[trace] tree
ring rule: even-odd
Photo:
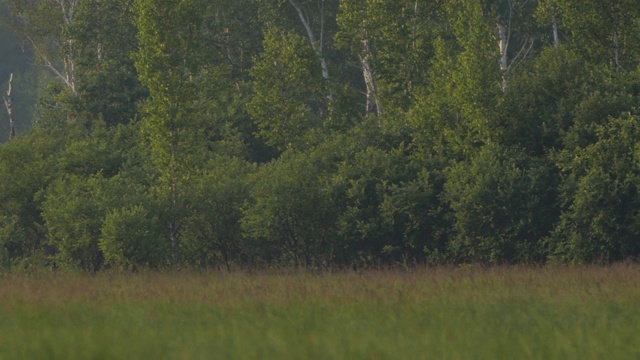
[[[494,17],[497,29],[498,46],[500,57],[499,61],[502,74],[502,89],[505,93],[509,88],[509,78],[511,70],[514,64],[527,58],[534,45],[536,38],[536,25],[534,21],[534,17],[537,1],[521,0],[499,0],[487,2],[492,5],[490,16]]]
[[[331,101],[333,97],[331,82],[331,71],[328,59],[333,34],[335,30],[335,14],[338,9],[339,0],[272,0],[263,2],[261,10],[262,19],[268,27],[284,29],[307,38],[308,45],[315,55],[316,67],[319,71],[326,83],[327,96]]]
[[[66,179],[61,179],[53,183],[47,192],[46,199],[43,205],[43,216],[47,229],[50,244],[57,249],[56,260],[56,265],[65,268],[78,269],[96,272],[103,264],[103,256],[98,246],[100,228],[104,217],[102,209],[96,200],[92,198],[94,193],[99,193],[98,188],[102,179],[98,177],[93,177],[89,179],[74,176]]]
[[[496,125],[499,118],[500,103],[503,95],[501,86],[502,82],[495,42],[495,35],[493,19],[488,19],[481,3],[474,1],[459,0],[445,4],[443,10],[447,17],[447,22],[434,41],[435,54],[429,73],[429,87],[416,99],[415,106],[410,110],[409,118],[417,131],[416,140],[422,151],[430,158],[435,157],[445,161],[464,159],[474,153],[478,147],[495,141],[500,129]]]
[[[242,226],[248,237],[259,240],[256,246],[265,261],[291,265],[310,269],[331,263],[338,249],[333,242],[334,229],[336,222],[336,211],[327,181],[328,174],[332,173],[332,158],[322,150],[311,150],[303,152],[288,149],[280,158],[262,167],[253,180],[251,195],[251,200],[246,207]]]
[[[330,73],[324,53],[325,25],[325,20],[324,1],[318,1],[317,4],[319,8],[319,37],[314,34],[316,34],[308,12],[303,3],[299,0],[288,0],[289,4],[295,9],[304,27],[309,41],[312,48],[320,62],[322,73],[322,77],[326,80],[330,80]]]
[[[394,200],[399,201],[399,187],[414,179],[416,175],[408,162],[402,147],[389,150],[372,146],[368,144],[356,150],[353,155],[341,161],[333,181],[343,205],[338,218],[338,232],[345,246],[346,260],[354,266],[368,266],[377,265],[383,262],[394,262],[405,264],[409,261],[420,259],[424,254],[423,250],[424,243],[412,243],[401,230],[404,224],[398,222],[398,212],[392,208]]]
[[[129,268],[141,266],[157,267],[162,264],[167,255],[167,243],[160,238],[158,229],[157,208],[145,189],[120,174],[108,179],[98,174],[87,177],[71,175],[55,180],[44,194],[45,199],[42,208],[50,245],[55,251],[55,265],[60,267],[92,272],[98,271],[105,266]]]
[[[590,64],[574,50],[564,47],[543,49],[535,60],[522,64],[519,71],[511,74],[509,92],[505,94],[495,132],[500,143],[505,145],[519,147],[536,156],[545,156],[550,150],[563,148],[563,137],[574,123],[574,109],[595,89],[601,87],[609,76],[607,72]]]
[[[354,43],[350,43],[349,46],[356,47],[361,66],[364,81],[366,89],[366,99],[365,114],[376,114],[380,115],[382,112],[382,106],[379,99],[377,78],[374,69],[374,52],[372,35],[370,34],[372,30],[368,23],[368,18],[367,13],[369,5],[365,2],[359,1],[342,1],[340,6],[341,12],[337,20],[341,30],[345,32],[347,37],[353,39]]]
[[[200,267],[223,266],[229,271],[234,263],[241,262],[244,255],[251,250],[244,248],[244,238],[241,226],[243,214],[243,207],[249,199],[250,190],[248,178],[255,172],[255,167],[245,161],[238,158],[217,155],[209,161],[202,173],[196,174],[191,178],[185,191],[189,201],[189,213],[185,220],[183,233],[185,258],[189,263]]]
[[[624,112],[619,117],[611,118],[596,127],[595,140],[583,147],[568,149],[558,157],[558,165],[562,172],[564,180],[560,188],[563,211],[551,242],[553,256],[560,261],[576,263],[607,262],[637,257],[640,251],[637,240],[640,228],[637,210],[640,199],[638,195],[639,156],[638,143],[640,134],[637,116]]]
[[[73,95],[77,95],[76,60],[77,52],[76,43],[69,31],[76,21],[75,13],[81,0],[9,0],[9,8],[13,15],[11,25],[16,32],[27,40],[40,64],[49,70]]]
[[[101,117],[110,125],[129,122],[137,113],[137,102],[145,97],[146,93],[139,83],[131,57],[137,47],[136,32],[132,10],[133,0],[104,1],[100,0],[10,0],[12,16],[8,22],[30,47],[35,55],[37,63],[44,66],[63,87],[48,95],[65,106],[67,120],[74,121],[79,119],[90,122]]]
[[[91,132],[81,124],[65,124],[67,142],[49,160],[50,166],[49,170],[50,184],[40,192],[42,205],[40,206],[50,249],[56,266],[87,271],[97,271],[103,267],[105,258],[100,245],[101,231],[105,217],[108,213],[124,207],[142,204],[148,205],[148,191],[142,184],[146,176],[140,176],[134,172],[143,172],[135,162],[140,158],[139,151],[136,147],[135,133],[132,128],[108,128],[104,122],[100,128],[97,121]]]
[[[265,5],[263,0],[217,0],[208,2],[208,6],[201,8],[205,19],[203,26],[206,47],[212,51],[205,52],[201,54],[206,60],[208,56],[211,63],[226,64],[231,67],[231,76],[236,83],[249,80],[249,71],[252,66],[254,57],[262,50],[262,43],[263,25],[260,12]]]
[[[123,207],[110,210],[106,215],[100,230],[101,234],[99,242],[99,247],[104,257],[105,264],[111,267],[130,270],[134,270],[142,268],[153,269],[164,265],[167,257],[166,243],[161,240],[161,234],[156,215],[143,205],[128,204]]]
[[[501,147],[496,145],[488,145],[479,150],[472,159],[454,165],[448,169],[444,195],[451,209],[454,218],[453,237],[449,245],[455,257],[461,261],[475,261],[494,264],[510,263],[544,262],[546,253],[544,242],[551,232],[558,212],[556,208],[556,196],[557,176],[551,163],[543,158],[531,158],[518,149]]]
[[[201,172],[206,163],[216,152],[232,156],[243,156],[246,152],[240,132],[243,125],[237,126],[236,121],[246,121],[247,116],[241,112],[242,100],[238,101],[245,91],[242,79],[233,75],[233,66],[245,66],[228,60],[232,49],[238,49],[229,44],[219,44],[215,41],[231,30],[227,26],[228,19],[216,10],[219,4],[206,1],[173,0],[169,2],[154,0],[144,0],[136,3],[140,48],[135,57],[135,62],[142,84],[149,89],[150,97],[145,103],[142,129],[149,152],[150,160],[157,172],[154,188],[157,197],[164,205],[163,218],[166,222],[166,234],[170,241],[175,264],[180,262],[182,244],[181,237],[189,210],[188,186],[191,179]]]
[[[14,118],[14,134],[25,133],[32,123],[35,110],[36,95],[38,90],[33,84],[38,82],[41,74],[38,69],[32,66],[33,56],[29,50],[10,28],[11,18],[5,2],[0,2],[0,53],[4,55],[0,59],[0,88],[5,95],[9,86],[8,81],[12,80],[11,89],[12,93],[11,100],[12,113]],[[5,116],[0,116],[3,120],[0,124],[0,141],[8,141],[12,132],[10,122],[5,120]]]
[[[349,1],[342,1],[337,19],[340,29],[336,36],[338,43],[358,57],[365,84],[367,99],[366,113],[376,113],[383,108],[407,110],[413,100],[414,92],[426,85],[426,73],[433,55],[431,36],[438,21],[434,15],[436,8],[435,4],[418,0],[386,1]]]
[[[0,265],[3,269],[20,268],[28,269],[32,267],[46,264],[47,249],[43,223],[39,206],[42,200],[36,195],[47,187],[50,180],[51,167],[48,160],[52,153],[56,152],[60,145],[56,137],[59,133],[35,132],[19,137],[10,142],[0,146],[0,198],[3,204],[0,212]]]
[[[450,226],[445,215],[446,213],[441,194],[440,174],[437,170],[424,168],[418,171],[419,165],[425,165],[414,161],[410,168],[409,176],[403,179],[393,179],[397,181],[388,185],[384,198],[380,205],[380,212],[385,225],[391,229],[393,242],[386,244],[382,249],[383,258],[406,266],[417,263],[423,263],[437,265],[447,261],[447,244]]]
[[[150,98],[146,103],[144,109],[146,114],[143,129],[148,140],[151,159],[158,170],[159,177],[156,189],[158,197],[167,204],[167,232],[171,244],[174,262],[178,261],[180,242],[179,236],[184,200],[182,193],[182,186],[189,175],[197,166],[192,150],[202,147],[202,138],[197,137],[197,127],[192,122],[192,103],[195,99],[194,78],[197,74],[199,62],[198,51],[202,45],[201,38],[197,37],[202,22],[201,3],[176,0],[160,2],[155,0],[144,0],[138,2],[135,9],[138,16],[138,21],[140,48],[135,58],[140,80],[150,90]]]
[[[138,103],[147,96],[147,92],[141,85],[131,56],[138,50],[137,32],[133,10],[134,0],[116,0],[112,1],[94,0],[84,0],[77,5],[74,22],[68,31],[75,44],[76,54],[75,62],[77,97],[72,99],[72,111],[81,113],[86,112],[91,119],[101,118],[110,126],[127,123],[138,115]]]
[[[249,104],[249,110],[260,130],[260,134],[267,143],[281,150],[304,147],[308,139],[308,134],[322,125],[323,112],[326,117],[327,105],[324,96],[324,83],[318,73],[314,71],[314,54],[299,35],[280,29],[272,29],[267,31],[264,42],[265,51],[260,55],[251,71],[254,81],[254,95]]]
[[[4,97],[4,102],[9,118],[9,141],[16,135],[15,129],[13,107],[12,87],[13,83],[13,73],[11,73],[9,80],[9,85],[8,89],[6,93],[6,97]]]
[[[557,0],[548,0],[542,2],[541,10],[544,18],[552,16],[554,20],[561,16],[560,26],[566,29],[571,35],[571,43],[592,59],[602,64],[610,64],[618,71],[625,68],[630,69],[638,64],[637,51],[640,45],[637,33],[637,20],[640,14],[636,1],[630,0],[617,0],[604,2],[595,0],[581,1],[578,7],[573,1]]]

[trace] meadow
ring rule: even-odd
[[[515,359],[619,359],[640,357],[640,266],[628,263],[609,266],[568,267],[480,267],[391,270],[314,274],[299,272],[179,272],[103,273],[92,275],[68,274],[0,275],[0,359]]]

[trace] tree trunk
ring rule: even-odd
[[[507,73],[509,68],[508,57],[509,33],[508,25],[507,27],[499,21],[497,25],[498,31],[498,36],[500,56],[500,67],[502,74],[502,91],[505,92],[507,91],[509,86],[507,77]]]
[[[553,32],[553,36],[554,46],[555,47],[557,48],[560,44],[559,31],[558,25],[556,17],[554,17],[552,25]]]
[[[318,41],[313,30],[308,16],[295,0],[289,0],[289,2],[297,12],[302,23],[305,28],[307,35],[309,41],[320,62],[323,77],[326,81],[330,79],[330,72],[325,58],[323,53],[324,43],[324,10],[321,11],[321,18],[320,41]],[[321,3],[321,9],[323,9],[323,5]],[[330,98],[333,96],[330,93]]]
[[[14,118],[12,98],[12,89],[13,73],[10,74],[8,89],[6,97],[4,99],[5,106],[9,116],[9,140],[13,139],[16,135],[14,122]]]
[[[69,38],[63,30],[63,34],[59,40],[59,48],[60,54],[52,54],[48,52],[46,44],[40,44],[31,36],[27,35],[26,39],[30,42],[35,54],[42,62],[43,66],[47,68],[70,89],[73,95],[77,95],[77,86],[75,72],[75,53],[74,40]],[[70,28],[74,25],[76,8],[80,0],[53,0],[59,7],[61,13],[55,15],[62,15],[63,22],[62,27],[66,29]],[[60,56],[60,59],[51,58],[54,57]],[[62,66],[58,65],[62,61]]]
[[[366,108],[365,113],[367,115],[375,113],[379,115],[383,112],[379,102],[377,90],[377,86],[374,72],[371,63],[373,56],[370,45],[370,42],[366,34],[363,37],[362,43],[363,47],[360,56],[362,67],[363,75],[366,87]]]
[[[613,33],[614,51],[614,65],[616,69],[616,71],[620,72],[620,48],[618,32],[617,28],[615,28]]]

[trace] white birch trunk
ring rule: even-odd
[[[556,17],[554,17],[552,25],[553,35],[553,39],[554,47],[556,47],[556,48],[560,45],[559,30],[557,21]]]
[[[373,56],[370,46],[369,38],[364,34],[362,42],[363,48],[360,57],[366,89],[366,115],[374,113],[379,115],[383,112],[379,102],[377,91],[377,86],[374,72],[371,63]]]
[[[4,99],[5,106],[9,116],[9,140],[13,139],[16,135],[14,122],[14,118],[12,98],[12,89],[13,73],[11,73],[9,80],[8,90]]]
[[[509,35],[509,31],[508,27],[503,24],[499,22],[497,25],[498,29],[498,43],[500,54],[500,67],[502,74],[502,91],[505,92],[507,91],[509,86],[508,82],[507,73],[509,68],[508,57]]]
[[[71,39],[60,39],[60,50],[62,59],[63,68],[60,69],[56,59],[51,59],[47,51],[46,46],[42,46],[46,49],[42,49],[32,37],[27,36],[27,40],[31,43],[35,53],[44,66],[47,68],[70,89],[73,95],[77,95],[77,87],[75,71],[75,55],[74,41]],[[74,24],[76,8],[80,0],[53,0],[53,2],[59,6],[64,24],[63,27],[69,27]]]
[[[618,70],[619,72],[621,66],[620,61],[620,48],[618,30],[614,29],[613,35],[614,49],[614,64],[617,72]]]
[[[303,10],[296,0],[289,0],[289,3],[293,6],[297,13],[302,23],[305,28],[309,41],[320,62],[323,77],[326,81],[330,79],[330,75],[329,68],[323,53],[324,29],[324,13],[322,10],[321,19],[320,41],[318,41],[316,37],[310,22],[309,18]]]

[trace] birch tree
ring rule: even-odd
[[[636,54],[640,48],[640,41],[638,35],[637,22],[640,17],[640,9],[636,0],[619,0],[607,1],[587,0],[577,3],[573,1],[561,0],[547,0],[542,2],[543,10],[553,10],[556,15],[554,19],[561,15],[561,25],[570,33],[572,42],[584,53],[594,59],[610,63],[617,72],[629,66],[635,66],[639,60]]]
[[[538,22],[543,26],[550,28],[552,37],[551,36],[553,47],[558,48],[564,39],[561,39],[561,29],[562,17],[556,0],[544,0],[539,2],[535,12],[535,16]]]
[[[9,140],[16,136],[14,121],[13,104],[12,93],[13,77],[13,73],[11,73],[8,83],[8,89],[4,98],[4,102],[9,119]]]
[[[352,1],[341,1],[340,8],[341,12],[338,18],[338,23],[341,29],[349,39],[348,46],[354,48],[359,60],[365,86],[366,101],[365,108],[365,114],[382,114],[382,107],[378,91],[378,86],[376,74],[374,70],[374,61],[375,57],[371,22],[369,18],[369,13],[370,7],[368,1],[360,1],[356,0]]]
[[[312,48],[320,62],[322,73],[322,77],[326,80],[330,80],[330,73],[324,52],[325,44],[325,0],[311,1],[291,0],[287,0],[290,5],[294,8],[305,30],[307,37]],[[315,26],[318,30],[314,29],[314,25],[308,8],[312,6],[317,6],[317,21],[319,24]]]
[[[404,0],[364,1],[346,0],[341,2],[340,12],[337,19],[340,29],[336,37],[340,46],[348,50],[357,57],[365,87],[366,100],[365,113],[381,114],[387,108],[406,110],[410,105],[414,97],[414,91],[426,84],[426,72],[433,54],[431,36],[437,26],[434,3],[421,0]]]
[[[146,95],[140,84],[130,55],[137,49],[136,30],[132,7],[135,0],[10,0],[13,15],[10,21],[11,25],[24,39],[24,43],[31,47],[38,64],[45,67],[62,86],[62,90],[51,91],[56,103],[63,104],[67,119],[76,119],[80,117],[91,119],[102,118],[110,125],[126,123],[136,115],[137,111],[136,103]]]
[[[126,124],[138,114],[137,103],[146,96],[146,92],[141,85],[131,56],[138,50],[137,31],[133,9],[134,0],[83,0],[76,8],[76,20],[67,32],[76,42],[76,64],[77,100],[72,104],[75,111],[89,114],[89,118],[103,118],[109,125]]]
[[[536,38],[532,28],[534,11],[536,4],[536,0],[500,0],[492,3],[492,12],[488,15],[495,19],[497,31],[498,46],[500,58],[499,59],[500,68],[502,73],[502,89],[504,93],[509,89],[509,73],[513,65],[519,61],[527,58],[534,45]]]
[[[429,84],[427,90],[418,99],[410,114],[410,118],[418,132],[416,139],[425,152],[435,154],[445,162],[464,159],[481,146],[491,142],[497,137],[499,129],[496,124],[501,94],[502,78],[496,49],[495,22],[490,18],[480,2],[472,0],[449,1],[441,10],[445,22],[434,42],[435,53],[429,73]]]
[[[36,56],[39,64],[48,69],[73,95],[77,95],[76,60],[77,49],[75,40],[69,34],[69,30],[74,24],[76,20],[76,10],[81,0],[9,0],[9,7],[13,15],[12,26],[21,36],[25,38]]]

